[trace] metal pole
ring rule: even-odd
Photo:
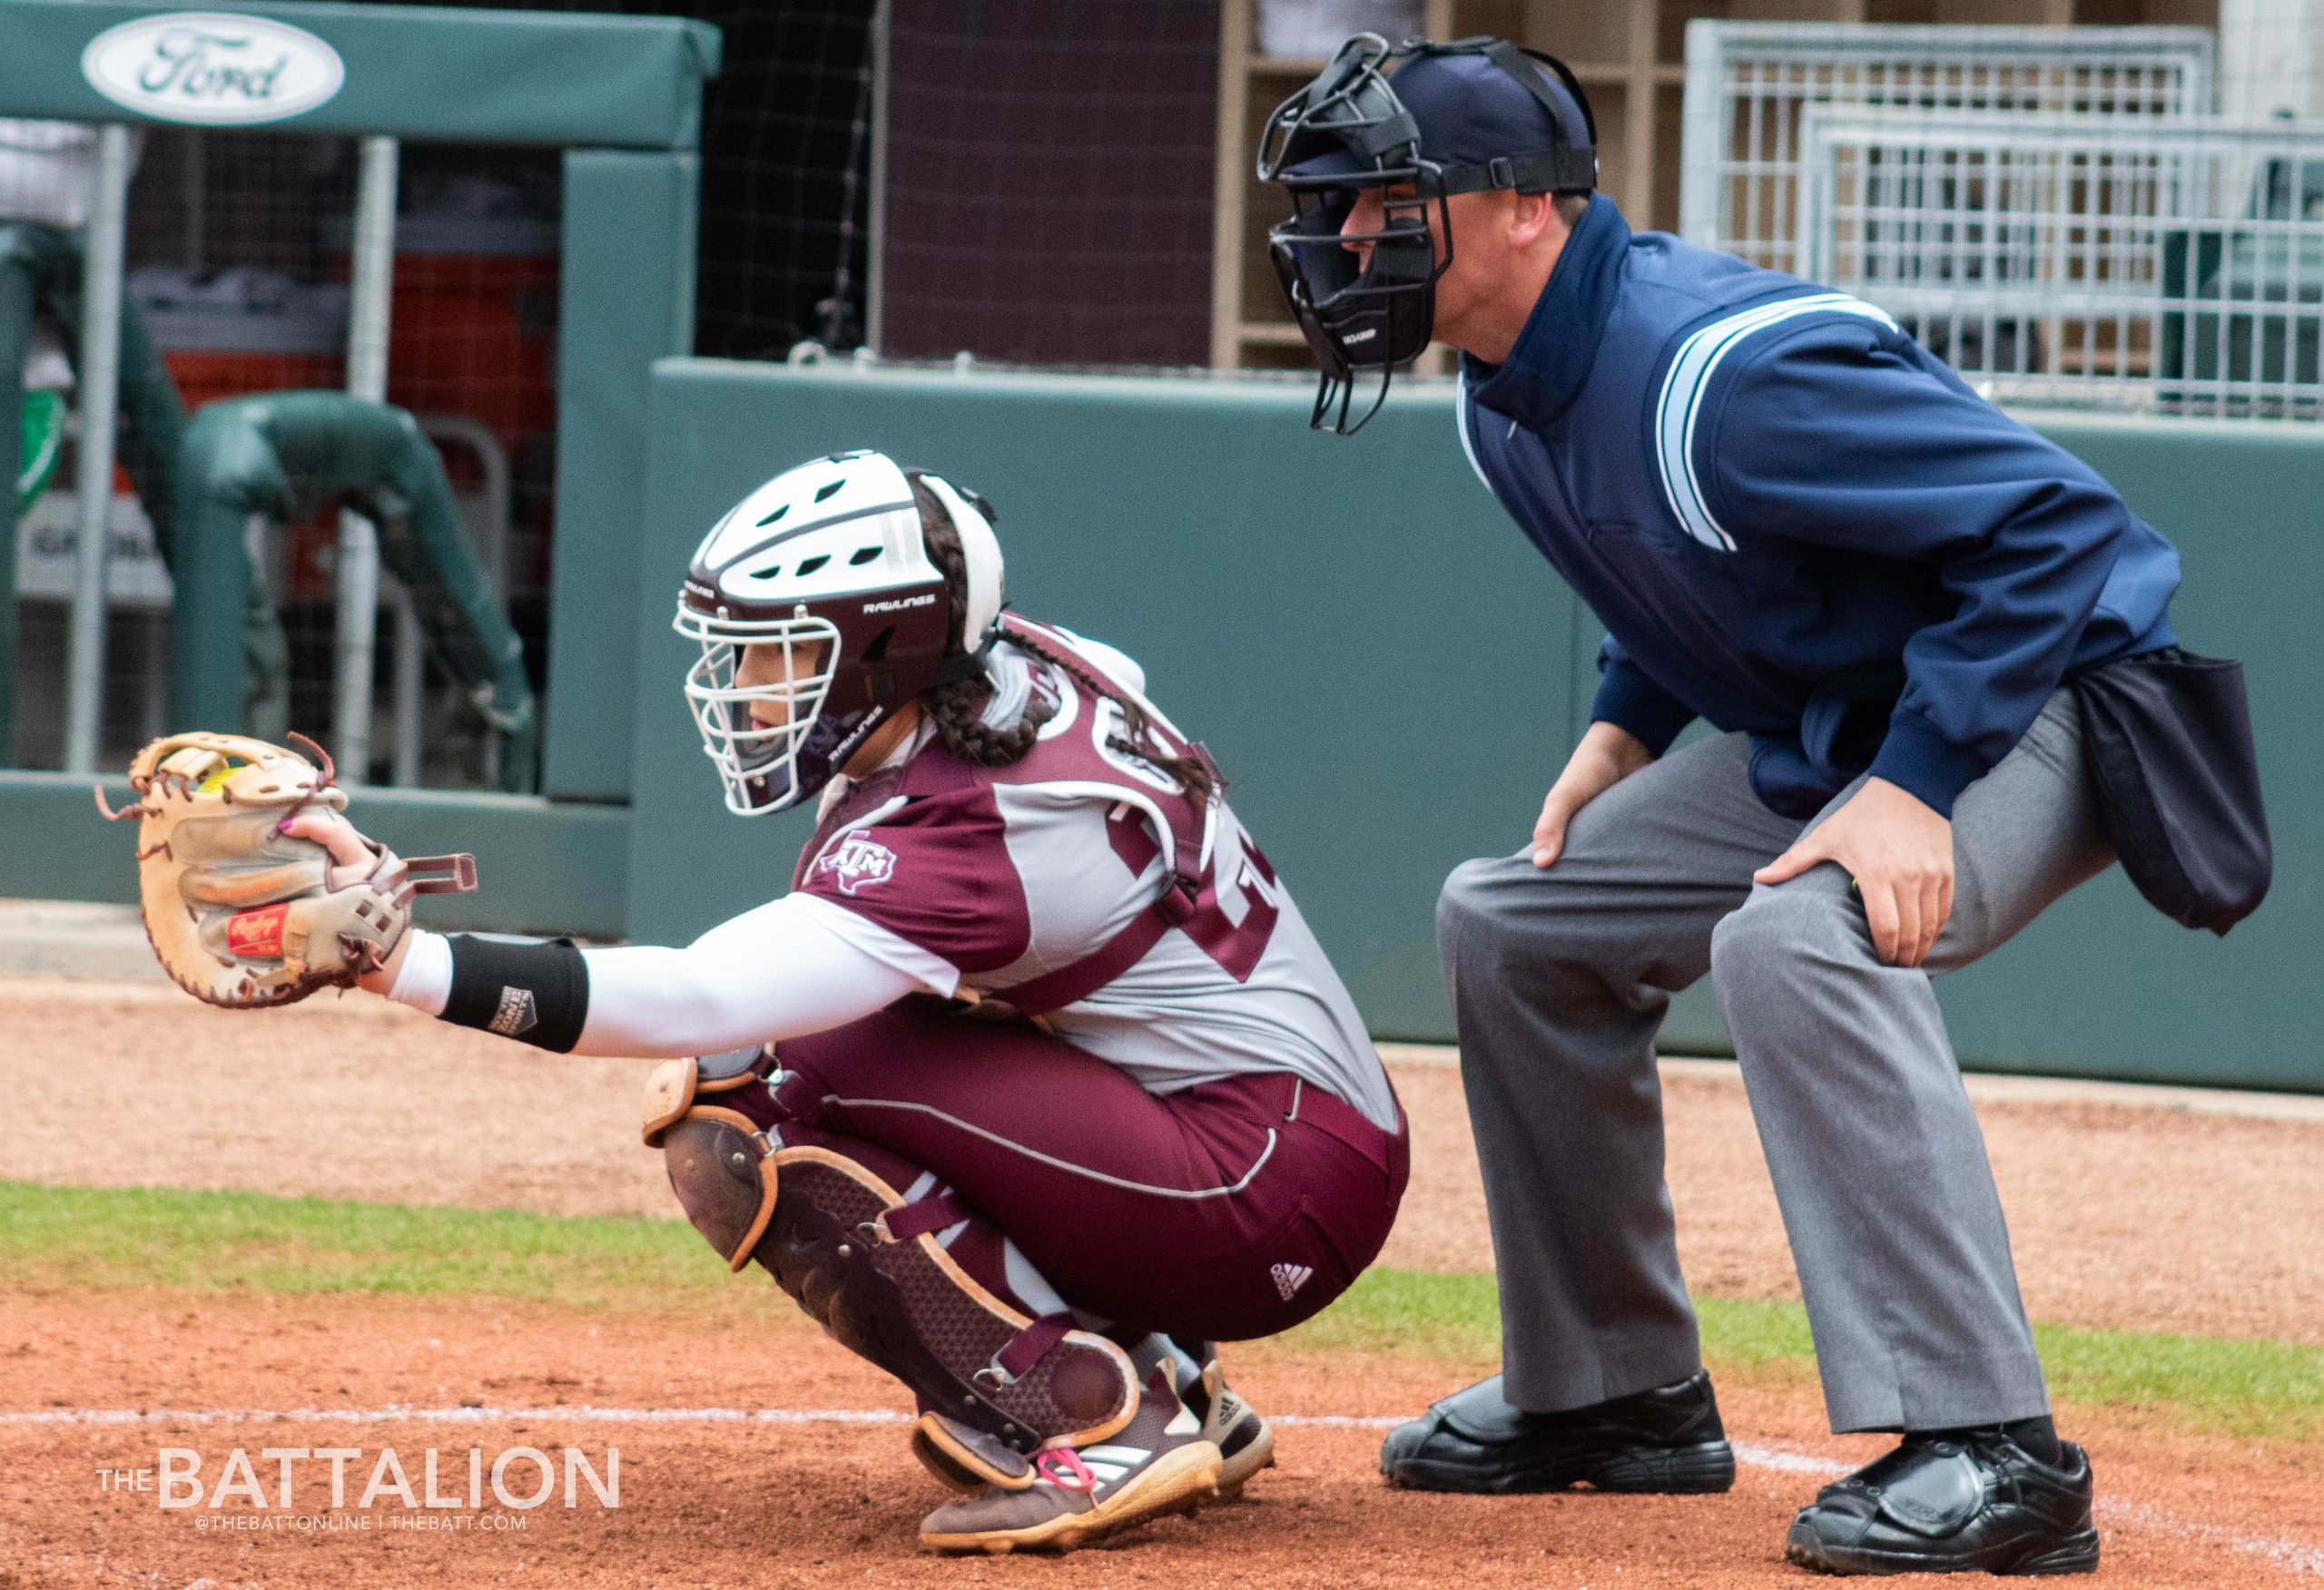
[[[96,182],[84,244],[83,323],[78,372],[80,426],[77,450],[78,531],[75,586],[71,608],[64,770],[84,774],[95,771],[102,728],[110,518],[117,423],[118,374],[130,141],[127,127],[110,123],[98,130]]]
[[[884,348],[884,261],[890,127],[888,104],[891,83],[892,9],[890,0],[877,0],[872,23],[869,44],[872,64],[870,177],[867,201],[864,344],[878,352]]]
[[[350,321],[346,387],[350,396],[373,401],[385,401],[399,150],[396,139],[374,136],[362,139],[351,260]],[[336,567],[335,702],[335,759],[342,782],[365,782],[370,760],[371,711],[379,594],[378,547],[374,525],[357,514],[341,511]]]
[[[421,782],[421,712],[424,682],[424,657],[421,629],[409,592],[399,584],[389,594],[395,622],[394,686],[395,733],[391,779],[397,786],[414,787]]]

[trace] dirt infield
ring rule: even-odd
[[[1810,1583],[1778,1558],[1783,1524],[1830,1469],[1867,1458],[1879,1442],[1825,1436],[1812,1389],[1792,1379],[1728,1375],[1722,1398],[1746,1459],[1735,1491],[1719,1497],[1456,1498],[1388,1492],[1372,1473],[1379,1430],[1298,1424],[1300,1417],[1404,1415],[1474,1371],[1476,1365],[1309,1358],[1254,1346],[1234,1360],[1237,1383],[1270,1415],[1287,1415],[1278,1469],[1254,1481],[1245,1501],[1158,1525],[1066,1560],[937,1560],[920,1553],[914,1528],[944,1495],[905,1457],[899,1423],[614,1421],[595,1409],[836,1409],[901,1417],[894,1389],[803,1325],[694,1312],[580,1314],[545,1306],[399,1299],[251,1299],[63,1292],[0,1298],[0,1351],[15,1408],[369,1411],[375,1416],[202,1422],[161,1411],[136,1424],[0,1422],[0,1584],[13,1590],[87,1585],[1221,1585],[1286,1586],[1730,1586]],[[2312,1447],[2203,1439],[2144,1428],[2136,1415],[2075,1418],[2104,1482],[2104,1577],[2141,1585],[2317,1584],[2324,1555],[2299,1542],[2324,1540],[2324,1454]],[[330,1510],[327,1466],[296,1465],[291,1506],[160,1508],[156,1492],[105,1488],[99,1471],[156,1467],[162,1447],[192,1449],[212,1487],[240,1446],[274,1502],[281,1469],[264,1448],[353,1447],[347,1502],[391,1446],[417,1490],[428,1447],[442,1449],[445,1495],[458,1497],[470,1449],[579,1448],[600,1474],[619,1448],[618,1508],[604,1508],[586,1487],[525,1514],[492,1503],[423,1534],[399,1499]],[[463,1402],[524,1414],[381,1419],[384,1409],[458,1409]],[[311,1520],[305,1528],[247,1529],[274,1516]]]
[[[1283,1424],[1281,1462],[1240,1503],[1168,1521],[1066,1561],[935,1560],[917,1549],[917,1520],[944,1497],[903,1454],[897,1389],[794,1318],[769,1319],[724,1291],[645,1312],[473,1299],[24,1287],[0,1292],[0,1590],[90,1585],[216,1590],[242,1586],[934,1585],[1605,1586],[1806,1585],[1778,1556],[1783,1524],[1824,1478],[1878,1451],[1879,1439],[1826,1435],[1816,1388],[1795,1362],[1718,1366],[1723,1405],[1745,1465],[1724,1497],[1450,1498],[1388,1492],[1373,1471],[1382,1421],[1409,1415],[1490,1365],[1249,1345],[1229,1358],[1237,1385]],[[355,998],[258,1016],[209,1011],[169,988],[0,979],[0,1085],[8,1102],[0,1178],[97,1186],[154,1184],[580,1213],[672,1212],[657,1159],[635,1146],[634,1101],[643,1063],[555,1058]],[[1980,1103],[2036,1317],[2095,1327],[2324,1340],[2324,1119],[2267,1120],[2064,1099],[2004,1098]],[[2324,1445],[2193,1435],[2166,1410],[2119,1405],[2061,1410],[2100,1468],[2107,1578],[2132,1585],[2324,1584]],[[620,1507],[329,1507],[328,1465],[302,1460],[293,1506],[172,1508],[99,1472],[155,1468],[162,1448],[191,1448],[212,1486],[238,1446],[271,1497],[279,1468],[264,1449],[354,1448],[350,1501],[383,1448],[395,1447],[420,1491],[422,1454],[438,1448],[456,1500],[470,1452],[571,1446],[599,1468],[620,1448]],[[1675,1067],[1668,1076],[1670,1175],[1690,1277],[1706,1294],[1754,1300],[1796,1297],[1786,1249],[1738,1081],[1717,1069]],[[1418,1057],[1393,1066],[1416,1131],[1413,1188],[1384,1262],[1403,1268],[1475,1271],[1492,1261],[1456,1071]]]
[[[0,1178],[89,1185],[153,1184],[579,1213],[675,1213],[657,1158],[636,1145],[635,1102],[645,1063],[562,1058],[439,1024],[369,996],[321,996],[280,1013],[215,1012],[169,987],[0,978],[0,1080],[12,1121],[0,1138]],[[2001,1099],[1980,1103],[2033,1315],[2055,1323],[2324,1343],[2324,1119],[2273,1120],[2075,1101]],[[1668,1077],[1669,1167],[1687,1273],[1699,1291],[1734,1299],[1796,1299],[1797,1292],[1773,1195],[1738,1078],[1687,1067]],[[1381,1262],[1395,1268],[1482,1271],[1492,1266],[1479,1182],[1455,1070],[1417,1060],[1392,1066],[1414,1129],[1412,1189]]]

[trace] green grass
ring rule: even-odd
[[[559,1218],[514,1212],[281,1198],[254,1193],[62,1187],[0,1182],[0,1284],[147,1286],[264,1291],[285,1295],[369,1291],[417,1296],[486,1296],[586,1307],[647,1305],[717,1296],[731,1281],[724,1267],[690,1227],[672,1220],[607,1217]]]
[[[676,1220],[547,1216],[519,1212],[276,1198],[253,1193],[66,1188],[0,1182],[0,1286],[134,1286],[300,1294],[364,1292],[427,1297],[493,1297],[586,1308],[707,1307],[789,1318],[789,1304],[771,1287],[737,1286],[697,1235]],[[2324,1349],[2264,1340],[2233,1340],[2045,1326],[2036,1331],[2053,1389],[2067,1402],[2156,1408],[2192,1428],[2324,1442]],[[1499,1358],[1500,1312],[1491,1276],[1374,1270],[1324,1313],[1279,1340],[1300,1352],[1362,1351],[1425,1358],[1484,1369]],[[1698,1299],[1706,1357],[1724,1374],[1805,1377],[1812,1374],[1812,1341],[1799,1305]]]

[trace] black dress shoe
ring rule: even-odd
[[[1851,1575],[1951,1571],[2027,1575],[2093,1572],[2101,1547],[2092,1521],[2093,1479],[2087,1455],[2073,1443],[2062,1443],[2058,1465],[2041,1462],[1999,1430],[1977,1430],[1959,1439],[1915,1438],[1861,1470],[1823,1489],[1813,1505],[1798,1513],[1786,1543],[1789,1561],[1817,1571]]]
[[[1507,1403],[1499,1374],[1439,1401],[1423,1417],[1393,1428],[1382,1446],[1381,1470],[1392,1484],[1409,1488],[1482,1494],[1539,1493],[1585,1484],[1608,1492],[1721,1493],[1732,1486],[1735,1467],[1707,1373],[1699,1371],[1684,1381],[1583,1408],[1551,1414],[1526,1412]]]

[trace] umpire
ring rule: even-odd
[[[1827,1572],[2087,1572],[2098,1560],[2087,1456],[2056,1436],[1982,1140],[1949,1045],[1930,978],[1977,960],[2111,861],[2069,672],[2169,647],[2178,555],[2087,466],[1991,407],[1876,307],[1626,223],[1594,187],[1594,133],[1584,95],[1561,64],[1494,40],[1395,46],[1364,34],[1274,114],[1259,162],[1296,206],[1270,239],[1275,266],[1324,375],[1316,423],[1353,431],[1431,336],[1461,349],[1459,435],[1476,474],[1608,629],[1590,724],[1547,797],[1525,851],[1462,865],[1443,890],[1437,928],[1492,1225],[1504,1324],[1504,1369],[1391,1434],[1381,1464],[1394,1483],[1452,1491],[1725,1490],[1733,1472],[1675,1251],[1653,1045],[1669,995],[1709,973],[1732,1035],[1801,1279],[1833,1428],[1902,1433],[1897,1448],[1821,1493],[1791,1526],[1786,1555]],[[1694,718],[1720,731],[1670,750]]]

